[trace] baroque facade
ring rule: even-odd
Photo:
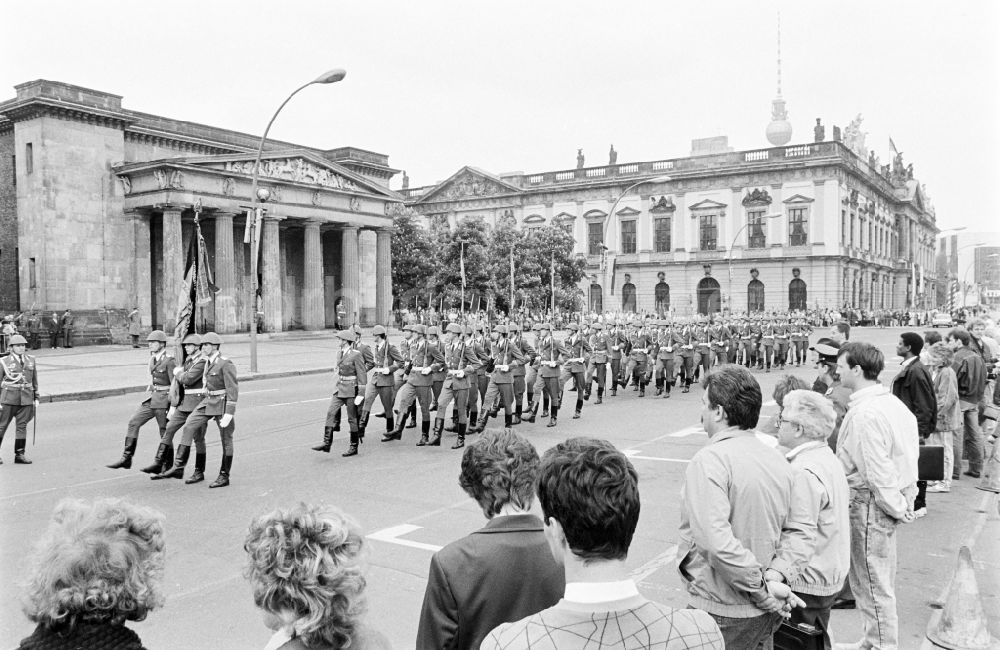
[[[248,330],[255,308],[263,311],[265,331],[333,327],[336,305],[342,300],[349,323],[387,323],[391,307],[391,210],[402,199],[387,186],[394,173],[385,155],[350,147],[322,150],[269,140],[264,148],[258,184],[270,192],[260,238],[259,298],[251,299],[250,254],[244,239],[258,136],[126,110],[120,96],[42,79],[16,86],[16,98],[0,103],[0,310],[75,310],[80,334],[107,332],[109,316],[138,306],[144,328],[172,329],[184,278],[186,253],[198,219],[218,291],[200,313],[200,327],[224,333]]]
[[[580,287],[586,307],[596,311],[620,309],[679,314],[841,307],[900,309],[935,306],[935,213],[920,185],[898,155],[892,166],[882,166],[855,141],[825,141],[817,128],[817,142],[746,151],[725,150],[707,155],[526,174],[496,175],[467,166],[440,184],[403,190],[408,205],[431,220],[453,226],[462,219],[481,219],[493,226],[506,222],[522,229],[557,223],[575,236],[577,255],[586,258],[588,275]]]

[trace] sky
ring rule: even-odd
[[[125,108],[257,134],[291,90],[333,67],[348,70],[342,83],[307,88],[286,107],[271,130],[271,137],[323,149],[349,145],[388,154],[391,166],[408,172],[412,187],[435,184],[469,164],[494,173],[555,171],[575,167],[577,148],[583,148],[587,166],[605,164],[612,143],[621,163],[687,157],[693,139],[726,134],[735,150],[767,147],[765,133],[776,88],[778,14],[781,20],[782,90],[793,127],[792,144],[811,142],[814,118],[842,126],[861,113],[868,143],[885,163],[891,161],[890,136],[927,189],[941,228],[1000,229],[1000,1],[974,0],[954,3],[839,0],[835,3],[781,0],[726,2],[637,2],[625,0],[441,1],[173,0],[169,3],[51,0],[5,4],[5,34],[0,43],[0,100],[14,97],[14,85],[43,77],[122,95]],[[391,184],[398,190],[402,173]]]

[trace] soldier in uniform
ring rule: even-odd
[[[167,412],[170,406],[169,394],[176,364],[175,358],[166,353],[167,336],[162,330],[153,330],[147,337],[150,354],[148,369],[151,377],[151,381],[145,397],[128,423],[123,456],[116,462],[105,466],[111,469],[130,469],[136,448],[139,429],[147,422],[155,417],[159,428],[158,441],[163,439],[167,424]]]
[[[27,341],[20,334],[13,334],[9,340],[10,349],[7,355],[0,358],[0,444],[11,421],[15,420],[14,464],[32,464],[25,454],[27,432],[27,424],[33,419],[37,405],[38,386],[36,361],[34,357],[26,354]]]
[[[566,327],[571,333],[563,344],[569,355],[565,362],[559,381],[560,392],[564,389],[567,381],[573,381],[576,393],[576,403],[573,418],[578,420],[581,416],[585,390],[585,373],[592,350],[585,336],[581,335],[577,324],[570,322]]]
[[[786,316],[782,316],[777,322],[774,327],[775,339],[775,353],[774,364],[784,370],[786,365],[789,348],[789,335],[790,329]]]
[[[61,319],[61,328],[63,336],[64,347],[68,348],[72,348],[75,318],[72,314],[71,310],[67,308],[64,312]]]
[[[682,392],[687,394],[693,381],[694,369],[694,360],[695,334],[693,324],[689,322],[685,321],[679,329],[675,342],[679,342],[680,356],[679,363],[681,374],[681,379],[684,384]]]
[[[134,307],[128,315],[129,326],[128,327],[128,333],[130,337],[132,346],[134,348],[139,348],[139,338],[141,331],[140,313],[138,307]]]
[[[436,366],[432,374],[432,391],[430,411],[434,413],[437,409],[438,401],[445,381],[447,377],[447,371],[443,364]],[[441,328],[437,326],[432,326],[427,328],[427,337],[430,345],[437,347],[443,360],[445,355],[444,344],[441,336],[442,332]]]
[[[699,317],[696,325],[693,330],[693,334],[695,345],[695,351],[693,364],[695,368],[695,381],[697,382],[707,374],[712,364],[712,353],[709,327],[703,317]]]
[[[646,387],[649,382],[650,373],[649,356],[652,346],[651,336],[647,333],[644,322],[638,321],[633,323],[634,331],[629,341],[629,360],[626,372],[628,381],[632,382],[638,387],[639,397],[644,397]]]
[[[673,327],[671,321],[660,321],[655,347],[656,362],[654,368],[656,383],[656,395],[669,398],[675,379],[675,347]]]
[[[513,368],[523,363],[525,359],[519,347],[512,344],[508,337],[508,328],[503,325],[496,325],[493,329],[490,350],[491,370],[487,391],[483,401],[483,409],[475,426],[471,433],[478,433],[484,430],[489,418],[497,416],[499,407],[494,405],[499,397],[504,410],[504,425],[507,430],[512,426],[512,420],[514,396],[513,385]]]
[[[526,382],[527,368],[535,358],[535,350],[522,335],[522,327],[517,323],[512,321],[508,326],[509,338],[512,345],[518,348],[524,358],[524,362],[515,366],[512,371],[515,409],[513,415],[512,424],[517,425],[522,423],[523,403],[526,388]]]
[[[209,488],[228,487],[234,450],[233,439],[235,428],[234,419],[238,396],[238,380],[235,366],[232,361],[220,354],[222,339],[215,332],[208,332],[201,336],[201,355],[204,360],[203,373],[204,395],[199,404],[187,419],[183,432],[183,439],[177,450],[174,466],[166,477],[177,478],[182,476],[189,457],[191,443],[195,436],[207,426],[208,421],[214,419],[219,427],[223,451],[220,472],[217,478]]]
[[[589,400],[593,380],[597,380],[597,396],[595,404],[602,404],[607,380],[607,369],[612,346],[609,338],[603,331],[604,325],[598,321],[589,326],[591,330],[589,342],[592,352],[588,366],[586,380],[586,390],[584,394],[584,399]]]
[[[611,397],[617,396],[617,389],[619,385],[624,386],[624,380],[622,374],[623,370],[622,365],[623,352],[626,342],[625,338],[622,332],[622,323],[616,321],[612,327],[608,334],[609,343],[611,347],[609,354],[609,358],[611,369]]]
[[[763,357],[764,351],[762,347],[763,325],[761,317],[759,314],[753,316],[750,326],[750,333],[752,345],[751,367],[763,368]]]
[[[449,323],[445,334],[444,353],[446,378],[439,399],[432,439],[426,443],[422,438],[418,445],[439,446],[444,426],[444,417],[450,403],[454,400],[454,411],[457,417],[457,440],[451,449],[460,449],[464,446],[467,429],[467,409],[471,383],[479,363],[479,358],[467,338],[463,338],[464,328],[456,323]]]
[[[32,311],[29,316],[28,323],[28,337],[30,344],[30,348],[37,351],[40,347],[41,318],[38,312]]]
[[[376,396],[380,398],[386,418],[386,432],[392,431],[395,425],[393,414],[393,404],[395,396],[395,374],[404,364],[403,358],[395,346],[387,342],[387,332],[384,326],[377,325],[372,329],[375,337],[375,347],[371,350],[373,357],[374,371],[370,381],[366,385],[359,424],[359,435],[363,438],[369,419],[371,409],[374,404]]]
[[[793,355],[796,366],[799,366],[806,361],[806,351],[808,347],[808,338],[812,328],[803,317],[798,317],[794,322],[790,329],[790,337],[793,348]]]
[[[721,317],[715,321],[710,328],[710,339],[715,361],[719,364],[725,364],[729,363],[730,349],[730,345],[732,334],[729,326]]]
[[[759,370],[762,366],[766,372],[770,372],[774,350],[775,340],[775,326],[773,317],[769,317],[761,326],[761,358],[758,365]]]
[[[430,416],[430,405],[433,381],[432,374],[436,366],[444,362],[440,349],[426,340],[425,335],[428,327],[418,324],[411,327],[416,337],[411,344],[411,355],[409,364],[407,381],[397,393],[394,411],[397,421],[394,429],[383,436],[382,442],[401,440],[404,420],[403,416],[416,401],[420,402],[422,438],[429,438],[431,421]]]
[[[152,465],[142,469],[143,472],[152,473],[151,480],[157,480],[169,478],[183,478],[183,468],[177,473],[173,472],[174,453],[173,444],[174,435],[184,427],[188,417],[197,407],[203,398],[205,391],[203,382],[205,361],[200,352],[201,338],[197,333],[190,333],[183,340],[184,357],[180,366],[175,367],[171,392],[172,407],[168,412],[168,421],[158,449],[157,456]],[[191,484],[203,481],[207,457],[205,442],[207,423],[193,438],[196,453],[195,458],[195,471],[184,483]]]
[[[536,349],[540,359],[539,376],[543,384],[543,390],[550,403],[550,421],[546,426],[551,427],[557,426],[557,417],[561,396],[561,386],[560,381],[561,371],[560,367],[563,359],[569,358],[569,352],[552,334],[552,324],[546,322],[539,326],[540,341]],[[538,408],[537,400],[533,410]]]
[[[478,370],[476,383],[472,388],[478,387],[479,396],[479,400],[483,411],[493,407],[485,402],[485,397],[489,382],[489,373],[485,370],[490,360],[491,343],[486,334],[484,325],[480,322],[473,325],[476,332],[475,340],[477,353],[480,357],[480,365]],[[477,424],[477,420],[473,420],[473,425]]]
[[[547,397],[543,395],[543,384],[541,376],[539,372],[540,364],[540,359],[537,350],[541,337],[539,331],[539,323],[533,323],[532,328],[535,343],[534,347],[535,353],[526,374],[526,384],[528,392],[528,407],[527,414],[523,418],[524,421],[531,423],[535,422],[537,410],[536,406],[537,404],[536,399],[543,401],[545,404],[545,411],[542,417],[547,417],[548,405]]]
[[[338,354],[336,386],[327,412],[323,443],[311,449],[329,453],[331,447],[334,429],[333,425],[342,408],[346,406],[350,431],[350,444],[348,450],[341,456],[346,457],[357,455],[359,445],[363,439],[363,435],[359,429],[358,406],[364,399],[364,392],[361,388],[367,385],[367,368],[365,364],[363,352],[357,349],[357,335],[352,328],[338,332],[337,337],[342,343]]]

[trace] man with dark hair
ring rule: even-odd
[[[833,324],[830,333],[830,338],[835,342],[842,345],[850,339],[850,333],[851,325],[845,321],[838,321]]]
[[[678,571],[687,589],[690,605],[706,610],[720,626],[727,650],[755,650],[765,645],[793,605],[802,603],[788,587],[810,555],[814,542],[815,524],[807,522],[801,503],[792,502],[795,473],[780,452],[761,441],[754,433],[762,404],[761,388],[748,369],[737,365],[723,365],[703,379],[701,422],[709,436],[708,444],[693,457],[687,468],[682,492]]]
[[[937,407],[935,389],[930,374],[919,358],[924,342],[920,335],[914,332],[904,332],[898,341],[896,351],[903,359],[902,368],[891,383],[891,392],[904,403],[917,419],[921,445],[935,431]],[[925,516],[927,512],[926,503],[926,492],[927,482],[917,480],[918,490],[914,505],[914,513],[917,518]]]
[[[490,631],[499,624],[532,614],[557,603],[565,587],[563,570],[554,560],[548,548],[541,519],[529,512],[534,501],[539,458],[534,446],[525,438],[508,430],[490,430],[464,450],[459,481],[464,491],[477,501],[489,523],[483,528],[446,546],[432,557],[416,641],[417,650],[477,649]]]
[[[838,373],[844,386],[853,391],[849,409],[843,421],[836,454],[844,466],[850,488],[851,563],[849,581],[863,622],[863,637],[857,644],[843,647],[894,649],[898,647],[898,626],[895,591],[897,524],[914,521],[913,500],[917,491],[918,426],[916,418],[902,402],[879,383],[878,378],[884,367],[884,357],[876,347],[867,343],[853,342],[841,347],[838,357]]]
[[[510,650],[532,648],[589,649],[635,647],[641,638],[643,647],[673,649],[724,649],[719,628],[705,612],[692,609],[676,610],[643,598],[638,591],[625,563],[639,516],[640,506],[637,472],[625,456],[606,441],[574,437],[545,452],[537,482],[537,490],[545,521],[544,532],[553,556],[564,566],[566,581],[565,596],[556,605],[513,623],[506,623],[493,630],[480,647],[490,650]]]
[[[953,449],[956,467],[955,475],[959,474],[963,452],[967,456],[969,465],[964,475],[976,478],[980,478],[985,454],[983,436],[979,421],[979,404],[983,398],[986,381],[986,367],[981,356],[970,347],[972,340],[968,331],[958,328],[949,331],[948,344],[956,352],[952,365],[955,371],[958,387],[960,409],[964,425],[963,445],[961,449]]]

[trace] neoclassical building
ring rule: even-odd
[[[144,327],[172,329],[197,215],[218,290],[198,314],[201,326],[224,333],[247,331],[255,307],[250,280],[250,253],[244,238],[258,136],[124,109],[120,96],[57,82],[38,80],[16,86],[16,98],[0,103],[0,310],[74,310],[82,336],[101,341],[121,320],[121,314],[138,305]],[[387,187],[396,170],[389,167],[388,156],[351,147],[323,150],[275,141],[266,142],[258,183],[270,192],[260,238],[259,299],[266,331],[333,327],[337,302],[342,299],[349,322],[386,323],[391,309],[391,209],[403,200]]]
[[[817,124],[813,142],[736,152],[729,148],[724,137],[695,142],[690,157],[618,164],[614,152],[608,165],[584,166],[581,155],[577,168],[528,174],[497,175],[472,167],[464,167],[440,184],[403,190],[407,203],[429,219],[453,225],[462,219],[481,219],[494,226],[503,221],[524,228],[556,223],[574,234],[577,254],[587,259],[588,277],[580,287],[590,310],[621,309],[680,314],[850,306],[862,308],[932,307],[935,300],[935,214],[924,190],[898,155],[891,165],[882,165],[865,147],[859,119],[847,127],[843,139],[835,126],[833,139],[825,139],[825,128]],[[771,142],[787,142],[791,134],[788,124],[776,118],[766,133]]]

